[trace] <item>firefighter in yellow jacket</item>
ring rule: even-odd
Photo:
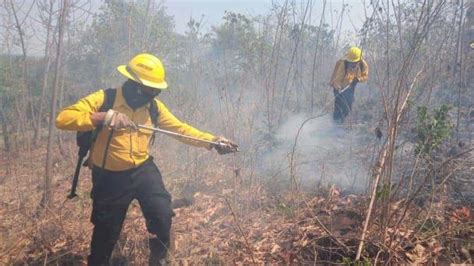
[[[334,112],[333,117],[335,122],[342,123],[351,110],[354,99],[354,94],[355,88],[358,82],[366,82],[368,77],[368,65],[365,60],[362,59],[362,52],[360,48],[356,47],[351,47],[344,58],[337,61],[331,78],[330,85],[333,89],[335,100]]]
[[[159,59],[149,54],[138,54],[126,65],[119,66],[117,70],[128,79],[116,92],[112,108],[105,112],[100,112],[106,95],[104,90],[97,91],[81,99],[76,103],[62,110],[57,117],[56,126],[61,129],[79,131],[88,131],[101,128],[91,149],[88,163],[92,168],[93,188],[91,194],[93,201],[91,220],[94,226],[91,244],[91,252],[88,258],[88,265],[108,265],[112,251],[120,233],[129,204],[133,199],[137,199],[143,212],[148,231],[155,236],[149,240],[150,248],[150,265],[160,265],[166,256],[169,245],[172,214],[170,195],[164,186],[160,172],[149,153],[148,146],[153,133],[149,130],[137,129],[136,125],[155,126],[152,120],[150,108],[157,108],[156,125],[163,129],[205,140],[221,143],[216,146],[201,142],[181,140],[188,144],[209,149],[215,148],[220,154],[237,151],[237,145],[222,137],[216,137],[211,134],[200,131],[178,120],[161,101],[155,98],[159,93],[167,88],[164,67]]]

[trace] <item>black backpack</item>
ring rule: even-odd
[[[72,186],[70,194],[69,193],[68,198],[73,198],[77,196],[75,192],[77,187],[79,172],[80,174],[80,168],[83,164],[83,160],[87,155],[92,145],[95,141],[98,135],[102,129],[102,126],[96,126],[98,127],[94,130],[76,133],[76,143],[79,148],[78,155],[78,160],[73,178]],[[106,112],[113,107],[116,97],[117,89],[109,88],[104,91],[104,101],[102,105],[99,109],[99,112]],[[157,105],[155,100],[153,99],[150,104],[149,113],[151,119],[154,126],[157,127],[158,119],[158,110]],[[155,135],[154,132],[151,139],[151,143],[155,142],[154,141]]]

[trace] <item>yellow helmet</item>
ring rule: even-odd
[[[150,87],[162,90],[168,87],[167,83],[165,80],[165,71],[163,66],[161,62],[158,58],[153,55],[145,53],[137,55],[129,61],[128,65],[121,65],[117,67],[117,70],[123,75],[128,78],[144,85]]]
[[[362,52],[360,48],[356,47],[351,47],[348,51],[346,55],[345,60],[349,61],[350,62],[357,62],[361,60],[362,56]]]

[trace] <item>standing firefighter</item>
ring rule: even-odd
[[[333,117],[335,122],[342,123],[351,110],[354,99],[354,91],[358,82],[365,82],[368,77],[368,66],[365,60],[362,59],[362,52],[360,48],[356,47],[351,47],[344,58],[337,61],[331,78],[330,85],[333,89],[335,100],[335,104]]]
[[[171,197],[164,186],[160,172],[149,153],[148,145],[153,138],[153,131],[136,127],[138,125],[159,127],[163,129],[205,141],[212,141],[220,145],[186,139],[179,139],[188,144],[209,149],[214,148],[221,154],[237,151],[237,145],[227,139],[202,132],[178,120],[161,101],[155,98],[159,93],[167,88],[164,67],[159,59],[149,54],[138,54],[126,65],[119,66],[117,70],[128,79],[121,88],[96,91],[61,111],[56,120],[56,126],[61,129],[79,131],[94,131],[96,136],[89,153],[88,165],[92,168],[92,178],[93,186],[91,194],[93,205],[91,220],[94,226],[91,244],[91,251],[88,261],[88,265],[107,265],[113,249],[121,231],[128,207],[133,199],[137,199],[143,212],[148,231],[155,236],[149,240],[150,252],[150,265],[159,265],[164,262],[170,242],[170,231],[173,213],[171,209]]]

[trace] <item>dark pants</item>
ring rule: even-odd
[[[333,116],[334,121],[338,122],[339,123],[343,123],[345,119],[351,110],[354,99],[355,83],[348,88],[342,92],[340,94],[339,91],[334,89],[333,91],[335,99],[334,113]]]
[[[94,225],[93,234],[91,244],[91,253],[88,259],[88,265],[107,265],[115,244],[119,237],[129,204],[134,199],[138,200],[146,221],[147,230],[156,237],[150,238],[150,265],[156,265],[157,262],[165,257],[169,246],[172,215],[171,204],[171,197],[165,188],[159,170],[150,157],[150,159],[140,166],[136,168],[124,171],[109,171],[98,168],[94,168],[92,172],[93,186],[91,195],[93,200],[93,207],[91,220]]]

